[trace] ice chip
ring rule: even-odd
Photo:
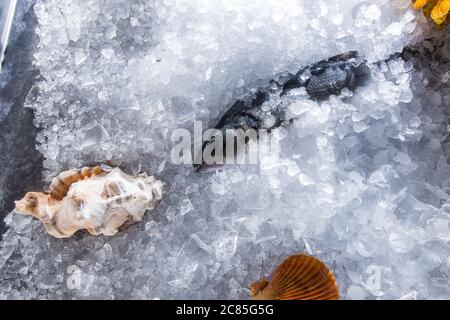
[[[193,210],[194,209],[192,204],[190,200],[188,199],[184,199],[181,203],[179,209],[179,213],[180,215],[184,215],[189,212]]]
[[[397,233],[393,233],[389,235],[389,242],[393,250],[400,253],[405,253],[411,250],[414,246],[415,245],[413,240],[412,237],[410,237],[404,234]]]
[[[223,237],[216,241],[216,256],[219,261],[226,261],[230,259],[235,253],[237,244],[238,236],[237,232],[233,231],[230,231],[230,232],[224,235]]]

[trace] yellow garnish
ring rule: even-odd
[[[416,0],[413,4],[413,9],[423,9],[426,16],[430,16],[435,23],[439,26],[443,27],[447,25],[449,22],[448,16],[449,17],[448,13],[450,10],[450,0]]]

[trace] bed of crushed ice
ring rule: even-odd
[[[36,146],[43,155],[47,180],[62,170],[109,159],[133,172],[148,171],[167,183],[167,193],[158,208],[147,215],[144,221],[112,237],[94,237],[81,232],[69,239],[52,239],[37,220],[12,214],[5,218],[9,227],[0,245],[0,298],[151,298],[248,299],[250,283],[268,274],[287,255],[305,251],[325,261],[336,274],[343,299],[413,299],[450,298],[449,269],[450,169],[446,144],[447,114],[450,102],[449,72],[450,42],[444,31],[431,31],[422,14],[411,11],[409,0],[341,1],[263,0],[115,0],[81,1],[37,0],[34,9],[38,42],[33,61],[41,76],[28,95],[26,105],[35,111],[35,125],[41,129]],[[381,60],[432,35],[435,39],[421,43],[433,51],[407,63],[397,58],[373,68],[371,83],[359,90],[318,103],[299,99],[290,109],[299,116],[291,126],[277,131],[282,136],[280,162],[273,166],[267,154],[259,165],[236,166],[215,172],[197,174],[191,167],[170,163],[171,134],[175,128],[192,129],[193,120],[202,120],[205,127],[212,124],[234,100],[283,71],[295,72],[299,67],[348,50],[357,50],[370,61]]]

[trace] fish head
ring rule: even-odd
[[[198,153],[195,160],[194,168],[198,171],[204,171],[221,167],[225,164],[234,164],[237,156],[245,154],[246,146],[250,140],[257,140],[258,132],[254,127],[254,122],[250,122],[251,120],[246,119],[250,117],[243,116],[238,118],[236,125],[231,126],[227,126],[219,130],[216,129],[215,133],[207,140],[203,142],[202,149]]]
[[[47,202],[47,197],[48,196],[43,193],[39,192],[28,192],[25,196],[25,197],[18,201],[15,201],[15,211],[21,214],[28,215],[35,215],[38,211],[39,206],[41,206],[45,203]]]

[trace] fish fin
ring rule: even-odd
[[[352,59],[356,59],[358,56],[358,52],[356,51],[347,51],[349,52],[342,53],[328,58],[320,61],[316,63],[309,67],[309,71],[310,71],[312,75],[316,75],[316,76],[321,74],[325,71],[332,65],[334,64],[347,62]]]
[[[329,62],[346,61],[352,59],[354,59],[358,57],[358,52],[356,51],[349,51],[327,58],[326,61]]]
[[[339,297],[339,293],[335,278],[333,274],[322,261],[310,256],[301,254],[291,256],[282,262],[273,273],[271,281],[269,285],[271,296],[274,300],[337,300]]]

